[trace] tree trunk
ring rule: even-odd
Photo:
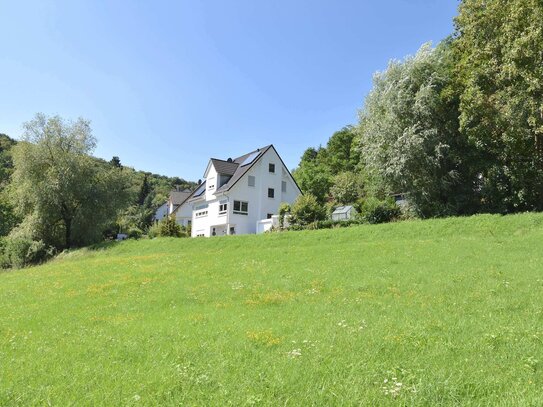
[[[65,245],[68,249],[72,247],[71,233],[72,231],[72,219],[70,218],[66,218],[64,219],[65,227]]]

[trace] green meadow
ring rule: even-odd
[[[67,405],[145,406],[166,405],[211,406],[278,405],[428,405],[543,405],[543,213],[506,216],[478,216],[326,230],[200,239],[160,239],[123,242],[64,254],[48,264],[23,270],[0,273],[0,405]]]

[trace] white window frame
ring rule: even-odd
[[[219,202],[219,210],[218,214],[220,215],[224,215],[227,213],[228,209],[228,202],[226,201],[221,201],[223,202]]]
[[[200,218],[208,216],[208,210],[206,209],[207,210],[202,210],[195,213],[195,218]]]
[[[275,199],[275,189],[273,188],[268,188],[268,190],[267,195],[269,199]],[[270,191],[271,191],[273,196],[270,196]]]
[[[271,173],[275,174],[276,167],[275,163],[269,163],[268,168],[269,173]],[[271,171],[271,166],[273,166],[273,171]]]
[[[249,175],[248,178],[248,186],[251,187],[255,187],[256,183],[256,177],[252,175]],[[251,184],[251,178],[253,182],[252,186]]]
[[[281,184],[281,191],[282,193],[286,193],[287,191],[287,181],[283,180]]]

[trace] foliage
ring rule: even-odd
[[[160,233],[161,229],[160,220],[159,222],[153,223],[149,228],[147,232],[147,236],[150,238],[156,238],[161,236]]]
[[[187,235],[185,231],[184,232],[182,228],[176,221],[174,216],[168,216],[158,222],[158,236],[163,237],[187,237]]]
[[[374,197],[369,197],[361,200],[358,206],[360,219],[364,222],[374,224],[390,222],[401,217],[401,211],[398,205],[394,201],[393,199],[389,198],[385,200],[380,200]]]
[[[13,170],[12,148],[16,143],[15,141],[4,134],[0,134],[0,237],[7,235],[12,228],[21,220],[14,214],[14,209],[9,200],[7,186]]]
[[[89,122],[82,119],[70,123],[57,116],[49,117],[38,113],[34,119],[24,125],[25,130],[23,141],[14,146],[14,171],[11,184],[13,203],[19,215],[25,218],[26,225],[31,231],[31,238],[57,248],[68,248],[98,241],[107,225],[127,203],[130,198],[126,178],[120,169],[109,166],[103,167],[89,156],[95,146],[96,141],[92,135]]]
[[[137,199],[137,204],[141,206],[143,206],[146,204],[146,200],[148,200],[148,198],[153,191],[151,186],[148,180],[148,175],[144,173],[144,177]]]
[[[293,170],[293,176],[304,194],[308,194],[314,196],[320,203],[324,203],[325,200],[329,193],[331,182],[331,175],[326,167],[322,167],[315,161],[308,161],[304,162],[302,161],[297,169]]]
[[[357,136],[356,129],[352,126],[346,126],[332,135],[327,143],[326,148],[320,151],[321,156],[321,160],[329,169],[331,173],[335,175],[344,172],[350,172],[355,170],[359,163],[360,159],[359,150],[356,141]]]
[[[291,223],[303,227],[320,220],[325,219],[326,215],[325,208],[317,201],[316,197],[310,194],[299,195],[298,197],[291,207]]]
[[[293,175],[303,192],[311,194],[315,196],[319,202],[324,203],[330,194],[330,189],[335,185],[335,181],[334,177],[341,173],[354,171],[360,160],[356,141],[356,129],[350,125],[333,134],[330,138],[326,147],[320,147],[316,149],[312,147],[308,148],[304,153],[301,159],[299,166],[294,170]]]
[[[119,227],[119,232],[124,233],[131,229],[137,229],[141,231],[145,231],[151,226],[154,213],[154,208],[147,206],[132,205],[121,213],[118,218],[117,223]]]
[[[19,237],[8,237],[1,240],[0,245],[0,268],[22,268],[26,266],[43,262],[52,257],[55,252],[54,248],[48,246],[42,241],[35,241],[29,238]]]
[[[117,156],[113,156],[111,160],[110,159],[109,164],[113,166],[118,168],[122,168],[123,167],[121,163],[120,158]]]
[[[66,406],[85,398],[80,404],[118,406],[140,405],[225,406],[231,405],[296,406],[541,406],[541,273],[543,261],[543,213],[502,216],[480,216],[362,226],[312,232],[276,233],[254,236],[230,236],[213,239],[171,239],[126,241],[105,248],[73,250],[57,260],[21,273],[0,273],[0,324],[3,340],[0,375],[0,406]],[[392,395],[388,390],[400,382],[404,385]]]
[[[481,194],[484,211],[507,212],[543,209],[543,23],[543,3],[539,0],[512,0],[508,1],[464,0],[460,6],[456,24],[456,37],[454,42],[455,72],[460,100],[460,129],[480,155],[477,164],[479,175],[477,187]]]
[[[363,162],[370,179],[382,185],[375,189],[384,191],[385,196],[392,193],[406,193],[419,214],[424,217],[457,213],[468,213],[474,210],[472,202],[474,175],[469,164],[470,150],[464,137],[459,133],[457,120],[458,112],[458,100],[446,92],[451,85],[450,68],[450,45],[446,41],[434,49],[427,44],[422,47],[414,57],[408,57],[403,62],[391,61],[386,71],[375,75],[373,88],[365,101],[364,107],[360,114],[360,149]]]
[[[337,203],[345,205],[348,204],[353,203],[363,195],[364,191],[362,178],[359,174],[352,172],[341,172],[333,177],[332,186],[330,190],[330,194]]]
[[[290,213],[291,209],[291,205],[285,202],[282,202],[278,208],[279,222],[280,229],[283,229],[284,227],[285,216]]]

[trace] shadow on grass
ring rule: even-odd
[[[110,249],[116,246],[120,243],[120,241],[114,240],[107,240],[100,242],[86,247],[87,250],[92,251],[101,251],[105,250]]]

